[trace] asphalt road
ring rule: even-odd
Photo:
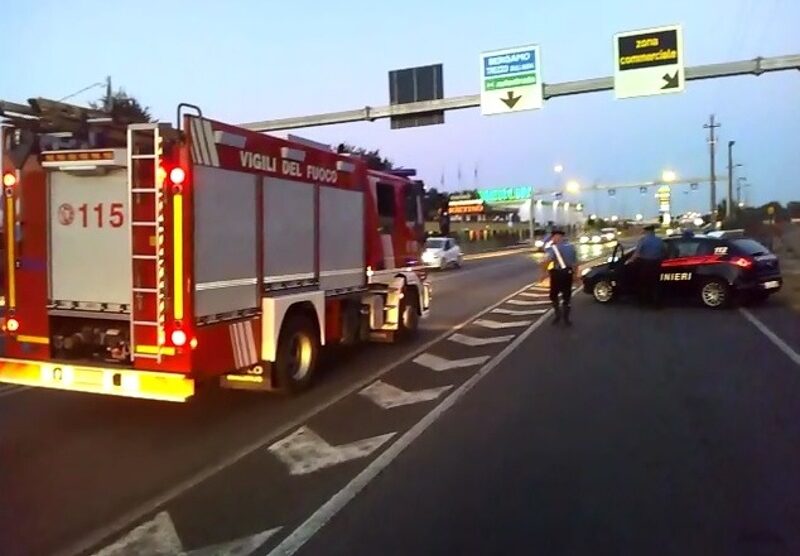
[[[535,331],[402,452],[299,550],[302,555],[484,554],[611,555],[800,555],[800,342],[798,314],[770,305],[746,313],[736,310],[714,312],[691,306],[673,306],[658,312],[627,304],[601,306],[579,295],[572,330],[545,324]],[[783,351],[747,316],[752,314],[785,342]]]
[[[465,322],[530,282],[536,271],[529,255],[517,254],[468,262],[462,270],[433,274],[435,308],[416,342],[399,346],[371,345],[357,351],[331,356],[313,390],[297,398],[229,392],[186,406],[29,389],[0,390],[0,550],[4,556],[93,552],[133,526],[172,506],[183,547],[206,546],[238,535],[257,532],[265,524],[259,512],[247,511],[235,518],[233,509],[246,510],[255,485],[276,482],[264,501],[265,513],[287,532],[291,524],[311,512],[338,483],[320,480],[319,491],[304,497],[280,491],[284,475],[279,463],[271,461],[255,468],[247,466],[255,456],[266,458],[264,448],[304,423],[322,420],[335,435],[351,428],[346,421],[338,431],[334,425],[341,416],[324,417],[327,408],[347,403],[348,394],[372,382],[376,376]],[[296,498],[304,503],[290,505],[282,495]],[[288,505],[292,506],[288,516],[279,511]],[[230,498],[237,484],[244,489]],[[138,552],[124,549],[121,554]],[[138,553],[157,553],[147,549]]]

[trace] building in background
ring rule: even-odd
[[[526,186],[515,187],[480,189],[449,195],[448,211],[453,222],[496,222],[505,221],[511,223],[529,222],[531,211],[531,186]],[[583,225],[585,219],[582,204],[555,199],[553,200],[535,200],[533,214],[537,228],[557,226],[562,227]]]

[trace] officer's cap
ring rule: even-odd
[[[551,235],[563,235],[565,234],[564,230],[563,230],[559,228],[555,228],[551,231]]]
[[[649,225],[646,225],[642,228],[646,231],[655,231],[656,227],[654,224],[647,224]]]

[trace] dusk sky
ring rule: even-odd
[[[459,2],[271,1],[140,1],[133,3],[94,1],[12,1],[5,4],[0,25],[0,100],[20,101],[37,96],[60,98],[111,75],[114,83],[140,99],[160,119],[173,121],[178,102],[198,103],[210,118],[236,123],[388,104],[388,70],[443,62],[446,97],[479,92],[478,62],[481,51],[534,43],[542,46],[542,75],[546,84],[613,74],[612,36],[617,32],[674,23],[683,24],[686,66],[800,53],[800,2],[794,0],[550,1]],[[800,150],[800,71],[687,83],[685,93],[615,101],[612,91],[548,100],[541,110],[511,115],[481,116],[477,108],[446,113],[446,125],[391,131],[386,120],[297,131],[300,135],[330,143],[344,141],[371,148],[377,147],[399,165],[417,168],[428,185],[438,187],[443,172],[447,190],[458,190],[457,169],[461,165],[462,188],[474,186],[474,167],[478,166],[479,187],[530,185],[551,190],[556,184],[553,164],[564,164],[564,177],[583,183],[626,183],[657,178],[666,167],[685,177],[708,175],[708,149],[703,125],[713,112],[721,123],[718,173],[725,174],[727,140],[736,139],[735,155],[752,187],[748,191],[749,202],[800,200],[800,181],[796,171]],[[655,200],[636,191],[610,198],[606,193],[582,195],[591,211],[606,214],[655,213]],[[708,187],[676,196],[676,210],[708,210]],[[83,104],[103,93],[99,88],[71,99]],[[719,182],[719,198],[724,195],[723,179]]]

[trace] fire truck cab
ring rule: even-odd
[[[419,260],[423,233],[422,184],[406,176],[370,170],[362,159],[248,130],[179,111],[180,128],[162,123],[130,123],[110,114],[37,98],[26,105],[0,104],[3,190],[3,293],[5,297],[5,347],[0,362],[0,382],[169,401],[187,401],[201,384],[217,383],[227,388],[299,391],[311,384],[322,345],[398,340],[413,334],[430,309],[431,289]]]

